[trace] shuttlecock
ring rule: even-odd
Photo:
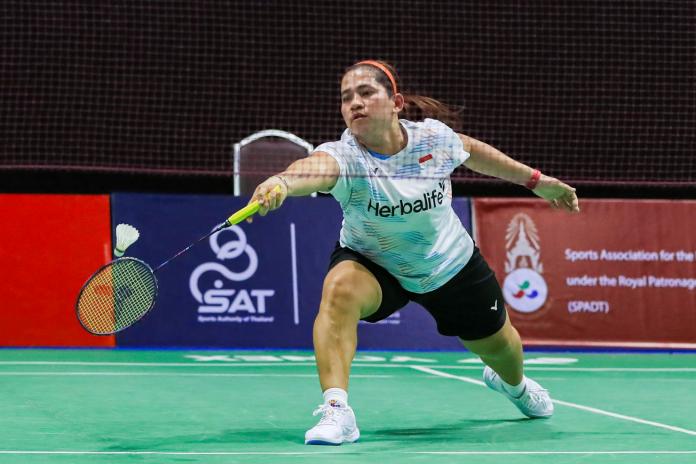
[[[122,223],[117,225],[116,230],[116,246],[114,250],[114,254],[117,258],[123,256],[127,248],[139,239],[139,232],[136,228],[128,224]]]

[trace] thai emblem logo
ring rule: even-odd
[[[538,233],[535,224],[529,216],[523,213],[517,213],[508,224],[506,235],[506,258],[505,267],[506,277],[503,284],[503,295],[509,306],[520,313],[532,313],[540,309],[547,300],[548,292],[547,284],[542,276],[543,268],[540,258],[540,246]]]
[[[273,322],[273,316],[264,316],[267,310],[266,299],[272,297],[276,291],[272,289],[238,289],[226,288],[225,282],[243,282],[251,278],[256,272],[258,268],[258,257],[256,251],[251,247],[243,230],[237,226],[233,226],[212,235],[209,240],[210,247],[219,262],[205,262],[196,267],[189,278],[189,287],[192,295],[199,304],[198,311],[198,322]],[[240,261],[243,269],[234,271],[224,264],[225,261],[235,260],[245,255]],[[220,236],[228,237],[230,233],[234,233],[237,237],[220,244]],[[201,285],[209,287],[212,282],[212,288],[202,291]]]

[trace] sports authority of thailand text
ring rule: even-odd
[[[566,285],[573,287],[622,287],[631,289],[646,288],[685,288],[693,291],[696,287],[696,278],[689,277],[660,276],[651,274],[631,275],[608,275],[604,274],[598,275],[589,275],[585,274],[581,276],[566,276]],[[680,250],[666,250],[662,249],[657,251],[645,250],[577,250],[565,248],[565,260],[572,262],[592,261],[621,262],[692,263],[696,262],[696,251]]]

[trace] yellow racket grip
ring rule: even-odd
[[[229,225],[234,225],[239,223],[243,221],[249,217],[257,213],[260,207],[258,201],[253,201],[253,202],[231,215],[225,222]],[[280,184],[273,189],[273,192],[280,192],[281,190]]]

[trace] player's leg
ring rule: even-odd
[[[322,391],[332,388],[339,388],[347,391],[351,363],[355,353],[357,344],[357,328],[359,320],[376,312],[382,300],[382,293],[379,283],[372,273],[361,264],[355,261],[342,261],[329,271],[324,281],[319,311],[314,324],[313,339],[318,372]]]
[[[489,387],[505,395],[528,417],[549,417],[553,412],[553,404],[547,392],[532,380],[524,376],[522,343],[519,335],[507,317],[502,291],[492,271],[476,248],[470,260],[461,272],[436,291],[423,295],[416,300],[422,303],[436,319],[439,332],[445,335],[457,335],[468,350],[478,355],[487,366],[484,370],[484,379]]]
[[[458,334],[464,346],[470,351],[478,355],[486,365],[484,369],[484,381],[490,388],[503,394],[524,414],[533,418],[546,418],[553,414],[554,407],[548,392],[533,380],[523,376],[523,353],[522,344],[519,334],[510,321],[505,309],[502,291],[493,273],[479,254],[478,272],[468,279],[476,283],[467,287],[466,291],[469,308],[471,325]]]
[[[525,415],[532,418],[548,418],[554,413],[554,407],[551,398],[547,391],[537,382],[523,375],[523,363],[522,344],[518,333],[507,318],[505,324],[499,331],[492,335],[478,340],[466,340],[459,338],[468,350],[478,355],[486,365],[484,369],[484,380],[488,387],[506,396]]]
[[[510,322],[509,318],[506,317],[503,327],[494,334],[478,340],[466,340],[460,339],[463,345],[470,351],[478,355],[485,364],[490,367],[507,383],[511,385],[517,385],[522,381],[523,375],[523,351],[521,339],[517,331]]]
[[[348,385],[351,364],[357,347],[357,328],[359,320],[377,311],[381,303],[382,295],[380,286],[374,275],[360,263],[350,260],[340,262],[331,268],[324,281],[319,311],[314,323],[313,338],[317,368],[324,398],[324,402],[313,414],[322,416],[317,424],[305,433],[305,444],[322,445],[339,445],[343,443],[357,441],[360,436],[354,413],[348,402]]]
[[[314,323],[314,344],[318,370],[325,402],[314,412],[322,416],[316,426],[306,432],[305,444],[338,444],[355,441],[360,437],[354,414],[348,403],[348,389],[350,369],[357,345],[357,327],[360,319],[370,322],[377,322],[389,316],[408,302],[407,295],[395,279],[383,268],[350,249],[337,246],[331,257],[330,270],[325,278],[319,312]]]

